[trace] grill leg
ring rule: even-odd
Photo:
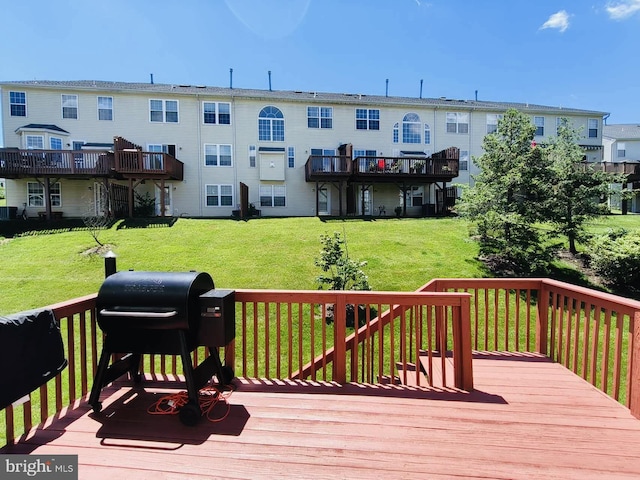
[[[89,403],[92,407],[94,412],[99,413],[102,408],[99,398],[101,390],[104,385],[104,380],[107,370],[109,362],[109,358],[111,354],[107,349],[103,347],[101,354],[97,371],[94,380],[89,400]]]
[[[182,359],[183,371],[185,377],[188,395],[190,401],[198,402],[198,388],[196,385],[193,373],[193,367],[189,349],[187,343],[186,335],[184,331],[180,330],[178,332],[180,347],[180,354]]]

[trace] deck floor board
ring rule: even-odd
[[[79,478],[99,479],[270,478],[396,478],[541,479],[640,478],[640,420],[634,419],[627,409],[562,367],[533,354],[478,354],[473,358],[475,390],[472,394],[451,389],[389,385],[336,384],[306,381],[235,380],[236,390],[229,396],[230,413],[221,423],[203,421],[194,427],[183,426],[176,416],[150,416],[146,410],[161,395],[183,386],[147,380],[140,389],[119,381],[103,391],[103,411],[97,415],[82,401],[57,418],[33,430],[15,446],[5,447],[0,453],[77,454],[79,459]]]

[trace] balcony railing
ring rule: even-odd
[[[7,178],[17,178],[31,176],[51,175],[56,176],[79,175],[96,177],[112,175],[114,167],[114,161],[113,154],[108,152],[94,151],[47,150],[0,149],[0,177]]]
[[[586,168],[591,168],[613,174],[633,175],[640,176],[640,163],[636,162],[597,162],[593,163],[587,162],[583,162],[582,165]]]
[[[533,352],[545,354],[628,407],[640,419],[640,302],[548,279],[436,279],[414,292],[267,291],[236,290],[236,339],[223,351],[227,364],[233,365],[237,376],[279,379],[306,378],[344,382],[389,383],[399,382],[469,390],[474,387],[470,350]],[[69,367],[30,396],[31,400],[18,407],[9,407],[0,413],[0,421],[6,424],[6,443],[12,443],[19,436],[52,415],[86,396],[93,380],[102,341],[95,319],[95,294],[51,306],[61,325]],[[144,371],[159,378],[173,378],[181,372],[176,356],[154,355],[145,359]],[[359,305],[362,317],[353,320],[358,327],[351,329],[346,326],[346,313],[348,304]],[[206,353],[200,348],[194,354],[194,361]],[[334,313],[332,322],[328,324],[329,311]],[[421,378],[419,364],[427,374]]]
[[[367,176],[374,175],[397,175],[435,177],[450,179],[458,176],[459,161],[456,159],[438,159],[423,157],[359,157],[354,160],[354,174]]]
[[[78,151],[66,150],[38,150],[0,149],[0,178],[14,178],[48,176],[73,176],[96,177],[106,176],[115,177],[122,176],[129,177],[162,178],[182,180],[184,164],[168,153],[144,152],[140,150],[124,150],[115,152],[83,150]]]
[[[125,176],[143,176],[147,178],[166,178],[179,180],[183,180],[183,163],[178,160],[173,156],[167,153],[145,152],[133,149],[131,150],[121,150],[115,152],[115,171],[119,174]]]
[[[459,149],[452,147],[428,156],[404,156],[400,157],[366,156],[361,156],[352,160],[346,156],[321,156],[311,155],[308,159],[305,167],[306,181],[341,179],[362,180],[369,179],[396,181],[403,179],[434,181],[449,181],[458,176],[459,172]]]

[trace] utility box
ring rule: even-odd
[[[235,290],[227,290],[213,289],[201,295],[200,294],[201,320],[198,333],[198,344],[214,347],[220,347],[225,346],[235,339]]]

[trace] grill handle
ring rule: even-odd
[[[161,312],[151,311],[121,310],[116,310],[102,309],[99,314],[104,316],[121,317],[149,318],[168,318],[176,316],[179,313],[175,310]]]

